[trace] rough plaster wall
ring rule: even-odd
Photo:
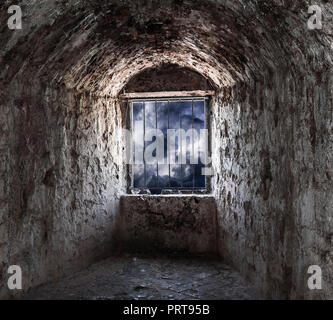
[[[332,199],[332,170],[333,164],[332,151],[332,73],[324,76],[319,80],[311,77],[296,79],[285,73],[281,74],[277,73],[267,83],[257,83],[253,89],[235,91],[230,102],[225,102],[225,96],[221,95],[214,105],[213,130],[220,139],[213,140],[214,163],[216,175],[214,179],[220,229],[220,254],[235,266],[246,276],[256,284],[260,293],[266,298],[332,298],[333,287],[332,274]],[[323,275],[323,291],[309,291],[307,285],[307,270],[310,265],[318,265],[322,267]]]
[[[125,183],[122,161],[123,145],[118,129],[122,124],[121,112],[114,101],[94,98],[88,95],[77,94],[71,90],[55,90],[47,88],[41,89],[36,86],[14,90],[13,95],[20,98],[9,105],[12,111],[10,123],[17,134],[12,133],[9,142],[10,146],[9,167],[7,178],[13,179],[9,185],[9,210],[4,214],[6,218],[1,230],[1,241],[5,240],[4,247],[8,251],[1,254],[3,267],[13,264],[21,265],[23,272],[23,286],[26,290],[48,280],[58,278],[67,272],[86,266],[90,263],[110,254],[112,245],[112,235],[120,194],[124,193]],[[1,293],[6,294],[5,281],[1,287]],[[5,280],[6,267],[2,273]]]
[[[124,250],[150,252],[181,252],[194,254],[208,254],[217,255],[217,221],[215,198],[208,196],[177,196],[123,196],[121,199],[121,209],[117,219],[117,228],[116,232],[118,241]]]
[[[0,284],[6,282],[5,275],[7,271],[7,262],[5,257],[8,257],[8,245],[9,241],[8,232],[8,222],[9,205],[8,192],[10,175],[9,172],[9,143],[8,139],[10,130],[9,113],[9,106],[5,104],[3,97],[0,91],[0,161]],[[4,291],[2,285],[0,285],[0,297],[4,296]]]
[[[212,88],[208,80],[198,73],[191,70],[174,65],[162,65],[155,68],[149,68],[143,71],[129,80],[127,84],[124,88],[124,92],[148,92],[169,91],[180,91],[203,90],[210,90]]]
[[[97,116],[104,120],[104,115],[88,109],[98,103],[82,103],[77,92],[103,94],[115,98],[131,77],[146,69],[166,62],[189,68],[203,75],[218,91],[219,98],[214,108],[216,130],[213,135],[215,144],[216,192],[219,209],[222,254],[247,276],[257,281],[258,286],[266,295],[274,297],[312,297],[304,288],[304,269],[307,264],[326,261],[322,267],[327,269],[331,263],[331,173],[332,55],[333,33],[331,24],[333,9],[331,2],[319,1],[325,15],[323,30],[310,31],[306,28],[308,7],[311,1],[254,0],[244,1],[168,1],[159,2],[115,1],[33,1],[20,1],[24,14],[24,28],[20,31],[9,31],[6,25],[8,1],[0,3],[0,41],[3,45],[0,54],[0,111],[1,131],[0,236],[1,264],[3,270],[18,257],[26,257],[25,266],[31,265],[30,279],[25,280],[28,287],[57,277],[70,262],[69,255],[85,251],[89,255],[98,241],[89,236],[99,237],[97,227],[106,228],[103,210],[109,206],[106,195],[120,189],[113,172],[105,184],[113,182],[111,187],[98,195],[98,188],[92,177],[92,167],[103,182],[98,168],[104,166],[102,153],[96,148]],[[45,234],[44,229],[53,229],[54,224],[61,232],[47,233],[55,249],[47,254],[50,268],[37,265],[46,245],[38,246]],[[77,173],[70,149],[76,144],[75,151],[87,155],[78,161],[84,168]],[[57,113],[80,105],[84,117],[69,111],[68,117]],[[91,223],[77,228],[87,211],[86,205],[90,206]],[[330,286],[326,284],[323,291],[313,295],[330,296]],[[81,209],[69,208],[76,201]],[[323,277],[333,274],[328,268]],[[80,236],[85,239],[80,250]],[[86,130],[91,134],[87,137],[81,132]],[[50,94],[51,103],[45,101]],[[55,187],[47,187],[56,181]],[[117,201],[108,200],[116,206]],[[67,202],[67,197],[76,200]],[[100,163],[94,159],[96,153]]]

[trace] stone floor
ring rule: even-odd
[[[128,256],[113,257],[93,265],[85,270],[71,275],[58,282],[44,285],[38,288],[27,296],[26,299],[76,299],[83,300],[87,299],[98,300],[145,300],[153,299],[182,300],[186,299],[193,300],[206,299],[210,300],[235,299],[255,299],[253,288],[241,278],[239,274],[219,261],[209,259],[179,258],[169,258],[163,257],[153,258]]]

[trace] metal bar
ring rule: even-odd
[[[180,149],[180,158],[181,168],[180,172],[181,176],[181,187],[183,187],[183,175],[182,168],[183,170],[182,161],[183,160],[182,153],[182,141],[183,139],[181,131],[182,127],[182,105],[180,100],[179,102],[179,106],[180,104],[179,110],[180,126],[180,135],[179,139]]]
[[[168,131],[167,132],[167,140],[168,146],[167,144],[168,151],[167,149],[168,154],[167,156],[168,162],[169,176],[169,180],[168,187],[171,187],[171,173],[170,156],[170,149],[168,135]],[[168,99],[168,130],[170,129],[170,102]]]
[[[194,102],[192,99],[192,155],[194,158]],[[195,166],[196,165],[192,164],[192,172],[193,176],[192,180],[193,186],[194,188],[195,182]]]
[[[145,141],[146,117],[146,106],[144,102],[143,105],[143,119],[144,117],[143,126],[143,152],[144,170],[144,186],[146,189],[147,185],[146,169],[145,154],[145,145],[146,145]]]
[[[130,106],[130,110],[129,115],[130,113],[131,132],[132,148],[131,153],[132,165],[132,169],[130,174],[131,176],[131,186],[134,187],[134,173],[133,166],[136,160],[135,158],[134,160],[135,154],[135,145],[133,137],[134,137],[134,126],[133,103],[129,103],[128,106]]]
[[[209,143],[210,136],[210,132],[208,132],[208,135],[207,142],[205,138],[205,168],[206,166],[208,153],[209,151],[209,147],[210,141]],[[206,104],[207,106],[206,100],[204,103],[204,127],[206,131],[207,129],[207,122],[209,121],[209,117],[207,111]],[[207,186],[208,176],[205,176],[205,188],[207,188]],[[202,172],[201,173],[202,175]]]
[[[158,123],[157,118],[157,101],[155,101],[155,124],[156,128],[155,133],[156,131],[155,141],[157,147],[157,127]],[[159,186],[159,166],[157,158],[158,154],[157,153],[157,148],[156,150],[156,160],[157,164],[156,162],[157,168],[157,186]]]

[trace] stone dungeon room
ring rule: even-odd
[[[2,0],[0,6],[0,300],[333,300],[333,2],[328,0]]]

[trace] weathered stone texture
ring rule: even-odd
[[[114,100],[95,99],[87,95],[78,94],[66,89],[57,91],[50,89],[36,91],[22,92],[20,101],[16,101],[12,106],[15,117],[13,128],[19,128],[11,141],[10,157],[8,162],[10,169],[9,201],[8,218],[5,228],[8,232],[7,254],[2,255],[4,264],[20,264],[24,273],[24,286],[26,290],[48,279],[62,276],[67,269],[72,270],[85,266],[99,258],[107,256],[111,250],[112,232],[120,196],[125,190],[122,156],[123,149],[122,138],[117,129],[122,122],[120,110],[116,107]]]
[[[148,259],[146,254],[132,256],[127,254],[123,256],[113,256],[95,264],[84,270],[71,275],[57,282],[42,285],[24,298],[28,300],[146,300],[246,300],[256,298],[253,287],[236,272],[222,262],[211,259],[188,256],[155,256]]]
[[[171,251],[183,251],[187,253],[198,254],[206,254],[217,255],[217,234],[216,211],[215,198],[208,196],[178,196],[123,196],[121,199],[121,209],[117,221],[117,228],[116,232],[119,244],[126,250],[150,252]]]
[[[123,89],[126,92],[157,92],[162,90],[165,91],[181,91],[204,90],[208,90],[212,89],[212,85],[210,84],[208,79],[205,78],[201,75],[191,70],[174,65],[162,65],[155,68],[148,68],[132,78],[130,80]]]
[[[327,132],[332,132],[332,92],[326,87],[332,80],[329,74],[322,84],[318,84],[310,77],[298,84],[292,77],[276,73],[269,84],[257,85],[253,90],[249,89],[239,97],[236,93],[229,104],[217,99],[214,105],[214,114],[213,127],[216,135],[222,138],[214,141],[215,193],[218,202],[220,233],[220,254],[236,266],[259,286],[262,294],[270,298],[325,298],[332,297],[333,283],[331,277],[332,252],[331,248],[332,222],[330,216],[332,208],[332,189],[331,170],[333,163],[332,153],[326,150],[332,149],[332,136]],[[320,265],[325,275],[325,284],[322,291],[309,291],[307,285],[307,270],[310,265]],[[304,97],[303,90],[309,92]]]
[[[2,1],[0,7],[0,297],[10,295],[5,285],[7,265],[20,264],[25,272],[24,283],[25,290],[61,276],[67,272],[86,265],[111,251],[120,196],[126,192],[126,172],[123,164],[124,140],[117,130],[125,125],[125,109],[116,99],[128,82],[143,71],[163,65],[177,65],[203,76],[201,85],[206,82],[217,91],[212,103],[211,118],[214,177],[213,192],[217,202],[220,254],[255,283],[264,296],[274,298],[332,298],[333,286],[332,257],[332,205],[333,149],[332,127],[333,85],[332,81],[333,7],[330,1],[316,1],[324,10],[323,30],[307,30],[309,0],[187,1],[46,1],[42,2],[25,0],[15,3],[23,6],[23,30],[13,31],[6,28],[8,1]],[[324,286],[322,291],[309,291],[306,286],[307,266],[318,263],[323,269]]]

